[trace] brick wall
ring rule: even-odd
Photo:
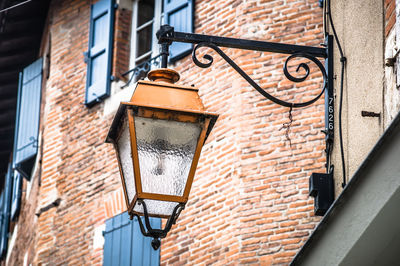
[[[167,238],[162,242],[161,259],[163,265],[186,265],[287,264],[307,238],[319,219],[313,215],[313,200],[308,195],[308,176],[313,172],[323,172],[325,159],[322,129],[324,110],[322,99],[310,107],[293,110],[294,121],[290,131],[291,148],[281,125],[288,122],[288,108],[281,107],[262,97],[214,53],[214,63],[212,67],[204,70],[194,66],[190,58],[179,61],[175,67],[182,75],[182,83],[193,84],[200,89],[200,93],[207,109],[221,114],[217,124],[203,149],[188,205]],[[321,11],[316,1],[196,1],[195,31],[199,33],[318,46],[323,41]],[[282,69],[285,56],[273,54],[222,49],[232,58],[266,90],[281,99],[299,101],[316,94],[322,84],[320,78],[313,75],[311,80],[294,86],[283,76]]]
[[[385,0],[384,4],[385,10],[385,37],[388,37],[389,34],[396,22],[396,1],[394,0]]]
[[[129,70],[130,44],[131,25],[132,15],[132,11],[124,8],[117,8],[115,16],[115,32],[114,37],[113,66],[113,71],[112,75],[118,79],[121,79],[126,81],[126,77],[122,77],[122,74]]]
[[[323,98],[310,107],[293,110],[293,123],[290,130],[291,146],[285,136],[286,132],[282,125],[288,122],[288,108],[281,107],[262,97],[215,54],[213,67],[206,69],[195,67],[189,57],[179,61],[173,67],[181,73],[181,84],[198,86],[204,103],[209,110],[221,115],[203,150],[188,205],[166,239],[162,241],[161,260],[163,265],[232,264],[287,264],[319,221],[313,214],[313,199],[308,197],[308,177],[312,172],[324,172],[323,115]],[[51,42],[49,53],[50,67],[43,100],[41,160],[37,180],[41,180],[41,186],[34,182],[29,202],[25,198],[18,223],[19,232],[11,262],[20,266],[25,254],[29,250],[28,263],[41,264],[102,265],[102,248],[94,242],[95,230],[104,226],[105,219],[120,212],[121,189],[116,159],[112,147],[103,143],[113,115],[103,116],[103,102],[89,109],[84,106],[86,71],[83,54],[87,49],[90,6],[91,1],[67,0],[52,1],[49,14],[48,31]],[[321,11],[316,0],[270,1],[207,1],[196,0],[195,29],[199,33],[318,46],[323,41]],[[295,86],[284,78],[282,67],[286,57],[281,55],[224,49],[226,53],[270,93],[285,100],[303,101],[318,93],[322,78],[317,74],[312,74],[310,79]],[[129,54],[129,31],[130,11],[121,9],[116,12],[116,24],[113,74],[117,76],[127,70]]]
[[[396,17],[399,16],[400,11],[399,3],[396,7],[396,1],[392,0],[392,1],[387,0],[384,2],[385,12],[385,29],[384,52],[385,64],[384,97],[384,127],[387,128],[400,110],[400,93],[399,89],[400,85],[400,79],[399,64],[400,60],[397,53],[399,45],[400,24],[396,21]],[[390,64],[390,58],[394,58],[394,64]]]

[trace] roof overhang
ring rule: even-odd
[[[339,196],[305,244],[293,260],[291,265],[378,265],[397,265],[400,260],[400,254],[399,250],[400,244],[400,112],[385,132]]]

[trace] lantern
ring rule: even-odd
[[[120,172],[127,208],[131,218],[135,216],[144,216],[146,231],[140,219],[138,221],[143,234],[154,238],[152,245],[156,249],[160,246],[159,238],[164,238],[187,202],[202,147],[205,141],[217,119],[218,115],[206,111],[198,94],[198,90],[193,87],[175,85],[174,83],[179,80],[179,75],[176,71],[169,69],[160,69],[149,72],[148,77],[150,81],[138,81],[132,97],[130,101],[121,103],[110,128],[106,142],[113,144],[117,155]],[[159,217],[168,219],[166,226],[163,230],[151,228],[148,217]]]

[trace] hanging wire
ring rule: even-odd
[[[289,142],[290,147],[292,148],[292,144],[291,139],[289,133],[290,135],[290,129],[293,122],[292,111],[293,107],[293,103],[290,107],[289,112],[289,122],[285,123],[283,123],[282,127],[278,130],[286,129],[285,136],[286,136],[286,140],[290,141]]]
[[[0,13],[5,12],[12,9],[25,4],[32,1],[33,0],[28,0],[23,2],[13,5],[15,6],[8,7],[4,9],[0,10]]]
[[[340,54],[341,70],[340,90],[339,113],[339,135],[340,147],[342,166],[342,172],[343,178],[342,185],[343,189],[346,185],[346,170],[344,154],[343,140],[342,125],[342,116],[343,96],[344,78],[344,74],[346,62],[346,57],[345,57],[339,40],[335,29],[332,17],[331,10],[331,5],[330,0],[326,0],[327,2],[327,14],[337,46]]]

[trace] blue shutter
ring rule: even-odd
[[[5,184],[1,197],[1,224],[0,247],[0,259],[4,259],[7,253],[8,242],[9,228],[9,222],[11,205],[11,201],[12,179],[12,172],[11,163],[8,168],[8,172],[7,172],[5,180]]]
[[[175,31],[193,33],[193,0],[164,0],[164,5],[165,23],[171,26],[173,26]],[[170,61],[173,62],[185,56],[191,52],[192,48],[192,44],[174,42],[170,47]]]
[[[89,37],[89,46],[87,54],[87,75],[86,90],[85,103],[87,106],[91,106],[110,95],[111,62],[112,58],[113,23],[114,23],[114,0],[101,0],[91,6],[91,11]]]
[[[17,169],[25,178],[30,179],[31,171],[33,167],[38,149],[39,122],[40,114],[40,108],[42,77],[42,58],[39,59],[24,69],[20,75],[18,92],[14,144],[14,151],[13,168]]]
[[[11,203],[11,220],[15,220],[19,213],[21,201],[22,187],[22,176],[16,171],[14,171],[13,178],[12,176],[13,182],[12,196]]]
[[[104,241],[104,245],[103,250],[104,248],[103,257],[103,265],[106,266],[111,266],[112,264],[112,250],[113,244],[112,246],[113,227],[113,218],[106,220],[106,228],[104,232],[103,231]]]
[[[104,232],[105,243],[104,244],[104,252],[103,265],[108,266],[116,265],[125,266],[159,266],[160,262],[160,250],[155,251],[151,245],[152,238],[144,237],[141,232],[136,217],[132,220],[129,219],[129,216],[126,212],[116,216],[106,221],[106,229]],[[157,218],[151,218],[150,221],[153,228],[161,228],[161,219]]]

